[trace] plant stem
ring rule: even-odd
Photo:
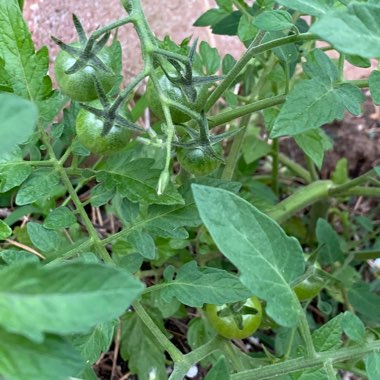
[[[277,138],[273,139],[272,150],[272,156],[273,160],[272,165],[272,188],[273,192],[277,195],[279,194],[279,183],[278,179],[279,167],[279,140],[280,139]]]
[[[306,183],[310,183],[312,180],[309,172],[300,165],[295,162],[282,153],[279,153],[278,157],[280,162],[295,174],[301,178],[305,180]]]
[[[314,347],[313,342],[308,323],[305,311],[303,309],[300,304],[300,314],[299,312],[300,318],[299,329],[302,337],[303,337],[306,347],[307,358],[315,358],[316,356],[315,348]]]
[[[184,360],[184,356],[170,341],[165,335],[158,327],[156,324],[138,301],[135,301],[132,305],[139,317],[146,326],[150,331],[156,338],[158,342],[169,354],[174,362],[180,362]]]
[[[263,37],[264,33],[262,33],[257,35],[257,36],[250,46],[239,60],[230,71],[225,78],[216,88],[210,96],[207,101],[205,107],[205,112],[209,111],[212,107],[226,90],[230,87],[234,80],[241,71],[248,63],[252,57],[256,55],[272,49],[279,46],[296,42],[312,40],[318,38],[313,34],[308,33],[297,35],[289,36],[281,38],[259,45]]]
[[[217,115],[209,117],[209,124],[210,128],[221,125],[236,119],[245,115],[278,105],[284,103],[286,99],[286,95],[280,95],[270,98],[261,100],[248,104],[234,108],[234,109],[218,113]]]
[[[335,186],[329,189],[328,195],[333,196],[338,195],[347,191],[366,182],[371,178],[369,177],[375,176],[376,174],[374,169],[371,169],[366,173],[360,176],[341,185]]]
[[[328,197],[329,193],[328,194],[329,190],[332,186],[332,181],[325,180],[321,180],[310,184],[300,189],[291,195],[287,198],[276,205],[270,210],[266,214],[279,223],[283,222],[292,216],[297,212],[314,203],[317,201]]]
[[[285,362],[278,363],[246,371],[231,375],[231,380],[261,380],[274,378],[283,375],[293,373],[307,369],[317,368],[323,366],[325,362],[330,360],[332,364],[347,361],[353,361],[362,357],[367,354],[380,349],[380,341],[378,340],[359,347],[352,347],[340,349],[336,351],[321,352],[317,354],[317,356],[313,358],[304,358],[304,357],[288,360]]]

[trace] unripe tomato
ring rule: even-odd
[[[324,283],[323,280],[317,277],[312,277],[304,280],[295,286],[293,289],[297,296],[300,301],[305,301],[313,298],[317,296],[320,292],[323,287]]]
[[[159,83],[165,96],[168,98],[178,102],[196,112],[201,112],[208,97],[208,88],[206,85],[196,86],[197,98],[193,104],[182,92],[180,88],[172,83],[166,76],[160,67],[156,72]],[[164,115],[159,98],[158,94],[151,79],[149,80],[147,86],[147,98],[149,107],[159,120],[164,120]],[[173,123],[178,124],[183,123],[190,120],[190,117],[186,114],[172,107],[171,106],[170,111]],[[167,70],[173,77],[177,74],[173,67],[172,69]],[[197,76],[203,75],[194,70],[192,75]]]
[[[114,124],[109,133],[104,136],[102,136],[104,121],[92,113],[82,108],[77,115],[76,124],[76,131],[79,142],[90,151],[97,154],[107,154],[116,152],[125,148],[131,137],[131,131],[125,127]],[[99,101],[95,101],[89,104],[96,108],[102,109]]]
[[[98,97],[93,77],[95,74],[106,93],[110,91],[115,83],[117,76],[115,73],[117,72],[117,60],[113,56],[110,48],[104,47],[97,55],[100,60],[110,69],[110,72],[100,69],[95,69],[91,64],[84,67],[72,74],[66,74],[65,71],[72,67],[76,61],[77,58],[62,50],[58,54],[54,65],[55,77],[62,93],[68,96],[73,100],[83,102],[88,102],[97,99]],[[70,45],[71,46],[76,47],[80,46],[77,42]]]
[[[221,162],[207,151],[207,148],[200,146],[189,148],[179,148],[177,152],[177,157],[181,167],[187,171],[197,176],[204,176],[209,174],[218,168]],[[220,144],[212,146],[217,154],[220,154],[222,150]]]
[[[245,301],[233,304],[216,305],[210,304],[206,305],[206,315],[211,325],[219,335],[229,339],[242,339],[251,336],[260,326],[262,318],[262,309],[260,301],[254,296]]]

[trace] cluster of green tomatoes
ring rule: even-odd
[[[99,68],[92,64],[90,60],[73,72],[72,68],[77,64],[81,46],[79,42],[68,45],[58,41],[62,49],[56,59],[54,68],[56,80],[62,92],[73,100],[82,103],[83,108],[79,111],[76,121],[76,131],[79,142],[92,153],[103,155],[110,154],[124,149],[132,137],[132,130],[115,122],[105,131],[104,120],[100,111],[106,108],[99,96],[99,85],[106,96],[112,90],[117,80],[117,69],[118,63],[110,47],[104,46],[97,52],[95,59],[103,65]],[[195,145],[187,148],[178,147],[176,151],[178,160],[182,168],[191,173],[198,176],[207,175],[219,167],[221,161],[201,145]],[[156,76],[164,96],[186,106],[191,110],[198,113],[202,110],[208,95],[208,85],[200,85],[197,90],[197,96],[194,102],[190,101],[183,93],[179,87],[172,83],[162,69],[158,67],[156,71]],[[146,95],[150,109],[160,121],[165,119],[158,94],[151,79],[149,80]],[[174,124],[186,123],[190,119],[188,115],[174,108],[170,108],[171,117]],[[119,111],[124,119],[128,118],[127,114],[119,106]],[[221,148],[217,144],[216,151],[220,152]],[[195,75],[200,74],[193,71]]]

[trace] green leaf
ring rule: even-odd
[[[228,380],[230,379],[229,370],[225,357],[222,355],[218,360],[213,366],[211,370],[208,373],[204,380]]]
[[[343,254],[340,245],[339,235],[336,232],[332,227],[325,219],[319,218],[317,222],[316,233],[319,246],[319,255],[321,264],[327,265],[335,263],[337,261],[343,261]]]
[[[342,344],[342,324],[343,314],[339,314],[321,327],[312,333],[312,337],[313,341],[316,351],[320,352],[332,350],[339,348]]]
[[[191,261],[180,268],[177,273],[175,280],[168,281],[160,285],[160,294],[166,302],[170,302],[173,297],[177,298],[183,304],[194,307],[202,307],[204,303],[212,304],[216,304],[220,305],[226,303],[231,303],[244,300],[252,295],[250,291],[241,283],[238,277],[226,271],[214,268],[202,268],[200,271],[195,261]]]
[[[325,83],[331,83],[337,81],[339,74],[337,66],[333,63],[330,57],[320,49],[313,49],[307,56],[307,62],[303,66],[304,73],[311,79],[313,78],[317,78],[321,80]]]
[[[365,334],[365,327],[362,321],[354,314],[352,312],[346,311],[343,316],[342,325],[343,330],[346,335],[352,340],[355,342],[360,343],[364,340]]]
[[[158,345],[157,339],[146,326],[137,315],[136,313],[129,312],[124,314],[121,320],[122,324],[121,355],[124,360],[128,360],[128,367],[132,374],[137,374],[139,380],[151,380],[152,378],[163,380],[167,379],[164,350],[159,343]]]
[[[193,26],[203,27],[206,26],[210,26],[215,24],[222,20],[222,19],[226,17],[226,13],[222,11],[219,9],[209,9],[203,14],[194,22]]]
[[[24,263],[25,261],[34,262],[39,262],[39,259],[34,255],[29,252],[21,250],[15,249],[7,249],[0,252],[0,258],[8,265],[16,265],[14,264]]]
[[[44,267],[34,264],[28,264],[6,267],[1,271],[0,294],[0,307],[2,311],[0,315],[0,325],[8,331],[21,334],[37,342],[43,342],[44,333],[68,334],[81,333],[87,333],[89,329],[99,323],[109,321],[119,316],[141,292],[144,287],[132,275],[123,270],[99,264],[87,264],[78,262],[51,267]]]
[[[237,34],[242,42],[249,41],[254,38],[257,33],[257,28],[253,25],[252,21],[252,17],[251,17],[247,15],[243,14],[240,19],[239,21]]]
[[[232,4],[231,0],[216,0],[216,2],[220,8],[226,12],[231,12],[233,8],[232,9]]]
[[[330,43],[336,49],[344,53],[354,55],[358,55],[364,58],[374,58],[380,56],[380,31],[378,25],[378,21],[380,18],[380,6],[375,4],[361,3],[354,2],[344,9],[329,12],[314,23],[309,32],[314,33],[324,40]]]
[[[53,254],[59,251],[62,247],[62,240],[60,235],[56,231],[50,230],[46,228],[42,225],[38,223],[34,222],[28,222],[26,226],[28,234],[34,246],[41,251],[49,256],[55,255]]]
[[[12,230],[4,221],[0,220],[0,240],[4,240],[8,238],[8,237],[12,235]]]
[[[374,352],[366,356],[365,360],[366,370],[368,376],[368,380],[377,380],[380,372],[380,355],[378,352]]]
[[[209,231],[219,249],[241,272],[241,281],[252,293],[267,301],[266,311],[270,317],[280,325],[290,327],[297,325],[298,321],[299,303],[288,284],[304,272],[304,262],[302,248],[296,239],[288,237],[277,223],[259,211],[253,206],[233,193],[220,189],[197,185],[192,186],[197,207],[202,220]]]
[[[51,211],[46,218],[43,225],[45,228],[52,229],[67,228],[76,223],[76,218],[72,211],[66,207],[60,207]]]
[[[215,74],[219,68],[221,63],[221,59],[218,52],[216,48],[212,48],[206,41],[202,41],[200,44],[199,49],[199,53],[205,66],[206,66],[206,74],[209,75]]]
[[[376,105],[380,105],[380,71],[376,70],[374,70],[370,75],[368,81],[369,79],[369,86],[371,94],[373,101]]]
[[[333,172],[331,178],[336,185],[340,185],[345,183],[349,180],[348,167],[348,162],[347,158],[342,158],[340,159],[339,159]]]
[[[271,134],[271,138],[287,135],[296,135],[309,130],[315,129],[336,119],[342,119],[344,115],[344,107],[355,114],[360,113],[360,103],[363,99],[363,95],[357,87],[350,84],[343,84],[336,86],[323,82],[318,76],[311,79],[298,82],[288,96],[285,103],[281,109],[280,113],[275,122]]]
[[[21,149],[17,146],[14,149],[6,154],[1,154],[0,159],[0,192],[6,192],[12,189],[17,186],[21,185],[28,177],[32,172],[32,167],[27,162],[23,162],[22,153]]]
[[[272,148],[268,143],[253,135],[248,135],[244,140],[242,150],[244,159],[247,164],[251,164],[260,158],[265,156],[271,152]]]
[[[141,256],[147,259],[152,260],[154,259],[156,255],[155,244],[153,239],[150,234],[143,231],[133,230],[128,236],[128,240],[131,244]]]
[[[228,35],[232,36],[237,35],[240,19],[242,15],[240,11],[235,11],[231,13],[224,17],[216,23],[212,25],[212,31],[214,34],[223,35]]]
[[[44,169],[40,169],[33,172],[33,173],[21,186],[17,194],[16,199],[16,204],[20,206],[32,203],[42,198],[46,197],[51,193],[53,188],[59,183],[60,179],[57,173],[53,170]]]
[[[313,129],[305,132],[294,136],[296,142],[306,155],[310,157],[319,169],[321,169],[323,162],[325,152],[333,147],[332,141],[331,140],[322,129]]]
[[[156,188],[161,171],[158,169],[152,169],[152,165],[154,164],[154,160],[148,158],[144,158],[128,162],[120,161],[117,164],[109,159],[105,168],[97,173],[97,180],[102,183],[106,184],[106,189],[116,189],[121,196],[126,197],[133,202],[141,202],[149,204],[162,204],[166,205],[179,204],[183,203],[183,199],[177,191],[172,183],[169,183],[165,191],[162,195],[158,195]]]
[[[107,322],[101,323],[92,328],[90,333],[84,334],[78,334],[72,337],[71,340],[73,344],[80,352],[82,357],[86,362],[92,364],[96,362],[100,356],[102,352],[106,352],[109,348],[113,340],[114,332],[117,325],[117,320],[112,320]]]
[[[354,308],[354,309],[365,317],[371,320],[380,323],[380,296],[379,296],[371,291],[369,284],[360,281],[355,284],[348,292],[348,298],[350,303]]]
[[[43,341],[36,343],[30,341],[24,337],[9,333],[0,328],[0,372],[6,379],[19,380],[66,380],[70,376],[76,376],[84,366],[84,362],[75,348],[62,338],[53,336],[47,336]],[[29,311],[32,315],[34,310]]]
[[[1,155],[11,152],[15,148],[16,144],[20,144],[25,142],[33,132],[37,121],[37,109],[34,104],[15,95],[6,93],[0,93],[0,111],[1,119],[0,142],[0,149]]]
[[[17,3],[13,1],[0,1],[0,29],[2,32],[0,35],[0,48],[2,59],[5,61],[4,70],[7,74],[7,81],[15,94],[24,98],[32,101],[37,104],[40,112],[40,117],[47,122],[51,121],[57,113],[66,99],[61,94],[52,91],[51,78],[47,75],[49,64],[48,50],[45,46],[36,53],[27,25],[23,19],[20,9]],[[31,117],[28,123],[32,123],[34,119]]]
[[[292,28],[293,26],[292,18],[289,12],[282,10],[274,10],[272,11],[267,11],[260,14],[254,19],[253,24],[258,28],[265,31],[280,31]]]
[[[333,0],[277,0],[276,2],[289,8],[293,9],[302,13],[305,13],[312,16],[321,16],[324,14],[329,12],[333,8],[334,2]]]

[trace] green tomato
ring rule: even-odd
[[[297,296],[300,301],[305,301],[313,298],[319,294],[322,289],[324,284],[322,279],[321,279],[317,277],[312,277],[304,280],[295,286],[293,289]]]
[[[191,173],[197,176],[204,176],[209,174],[218,168],[220,164],[220,160],[213,156],[208,152],[206,147],[198,146],[197,147],[187,148],[179,148],[177,152],[177,157],[180,164],[182,168]],[[221,154],[222,150],[220,144],[212,146],[217,154]]]
[[[208,97],[208,86],[204,85],[200,86],[196,86],[197,96],[196,101],[193,103],[184,95],[179,87],[174,85],[166,76],[162,70],[157,68],[156,72],[158,79],[158,81],[162,89],[165,96],[170,99],[178,102],[196,112],[201,112]],[[159,120],[165,120],[164,115],[159,98],[158,94],[151,79],[147,83],[147,94],[146,92],[149,107]],[[173,123],[178,124],[186,122],[190,120],[189,116],[181,111],[172,107],[171,106],[170,111]],[[166,71],[173,76],[177,75],[174,68],[172,68]],[[193,76],[200,76],[201,74],[194,70],[193,71]]]
[[[232,304],[225,304],[220,306],[211,304],[206,305],[206,315],[211,325],[219,335],[229,339],[242,339],[251,336],[260,326],[262,319],[262,309],[260,301],[254,296],[245,301]]]
[[[83,102],[88,102],[97,99],[98,97],[93,77],[95,75],[101,84],[105,92],[108,93],[114,85],[117,78],[116,72],[117,70],[117,61],[114,57],[110,48],[104,47],[101,51],[97,53],[98,58],[113,72],[107,72],[100,69],[95,69],[91,64],[84,67],[72,74],[66,74],[66,70],[73,66],[77,58],[62,50],[58,54],[54,64],[55,76],[57,82],[63,94],[67,95],[73,100]],[[77,42],[70,45],[71,46],[76,47],[80,46]]]
[[[125,127],[117,125],[113,125],[110,131],[106,135],[102,136],[103,127],[104,121],[92,113],[82,108],[77,115],[76,124],[76,131],[79,142],[90,151],[97,154],[110,154],[124,149],[131,137],[131,131]],[[99,101],[95,101],[89,104],[96,108],[102,109]]]

